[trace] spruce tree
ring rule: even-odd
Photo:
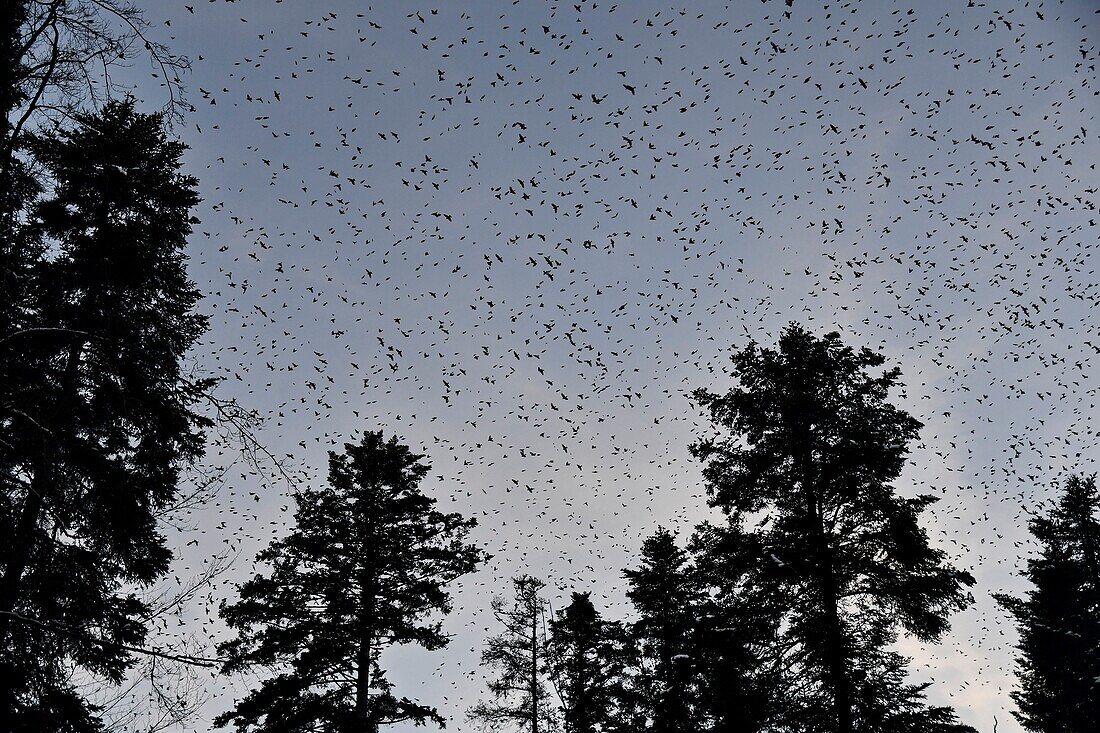
[[[662,527],[643,542],[639,567],[623,571],[628,583],[627,596],[638,615],[631,631],[642,660],[642,669],[638,680],[646,698],[651,730],[655,733],[684,733],[699,729],[696,676],[699,661],[698,651],[694,644],[696,617],[700,610],[701,596],[690,569],[688,554],[677,545],[675,535]]]
[[[1020,598],[998,594],[998,601],[1014,616],[1019,632],[1017,667],[1019,687],[1011,694],[1019,710],[1013,713],[1026,729],[1040,733],[1082,733],[1100,730],[1100,542],[1100,497],[1094,477],[1072,476],[1065,483],[1058,501],[1047,513],[1031,520],[1029,529],[1039,544],[1039,555],[1028,560],[1024,576],[1034,586]]]
[[[499,634],[488,639],[481,656],[482,663],[495,674],[488,682],[489,699],[478,703],[469,710],[468,719],[490,731],[516,730],[526,733],[548,733],[556,728],[555,704],[551,697],[551,672],[547,633],[547,603],[540,595],[545,585],[542,581],[529,575],[522,575],[512,579],[514,594],[511,601],[499,596],[493,598],[491,605],[495,619],[504,627]]]
[[[565,733],[593,733],[606,730],[616,711],[617,688],[621,679],[622,655],[617,642],[621,637],[618,624],[606,621],[592,603],[589,593],[573,593],[570,604],[551,621],[550,655],[552,674],[561,699]]]
[[[221,616],[239,635],[219,648],[225,659],[225,673],[259,667],[275,672],[215,722],[220,727],[232,722],[238,730],[271,733],[311,730],[332,732],[376,731],[380,725],[401,722],[445,724],[436,708],[396,694],[382,664],[382,652],[395,645],[415,644],[432,651],[448,644],[440,618],[452,610],[448,584],[477,568],[484,555],[465,540],[475,521],[453,513],[441,513],[419,487],[430,467],[395,438],[384,440],[380,432],[367,432],[358,443],[345,444],[343,454],[330,453],[328,486],[302,490],[296,497],[295,527],[287,537],[274,541],[257,559],[271,568],[241,585],[239,601],[221,606]]]
[[[949,614],[968,605],[972,576],[949,565],[943,552],[930,545],[918,516],[937,499],[932,496],[900,497],[893,487],[921,423],[887,401],[901,374],[897,368],[875,373],[885,358],[867,349],[856,351],[844,345],[836,332],[819,339],[794,324],[783,333],[776,350],[751,344],[733,355],[733,370],[739,384],[721,396],[699,389],[695,397],[708,411],[719,434],[695,444],[694,454],[707,463],[704,472],[711,503],[756,537],[763,561],[756,566],[754,582],[787,603],[783,616],[785,638],[796,646],[810,683],[804,690],[817,709],[824,700],[826,715],[820,725],[809,729],[839,733],[874,730],[861,717],[860,699],[889,677],[890,668],[875,660],[902,630],[923,641],[935,641],[947,630]]]
[[[19,299],[5,304],[0,349],[0,718],[13,730],[96,730],[97,714],[72,684],[73,669],[85,670],[111,683],[121,679],[146,635],[147,609],[133,591],[165,574],[172,556],[158,525],[157,512],[174,501],[181,468],[202,454],[205,422],[193,409],[212,384],[186,380],[181,362],[205,328],[206,320],[193,310],[200,295],[187,275],[184,248],[191,229],[196,180],[179,172],[185,146],[167,137],[161,116],[136,113],[132,101],[108,103],[99,114],[77,116],[71,128],[33,139],[33,157],[52,183],[47,197],[28,206],[14,250],[5,250],[4,292]]]
[[[784,647],[776,642],[782,605],[753,584],[753,567],[770,559],[762,556],[754,538],[735,527],[722,527],[704,523],[696,527],[689,546],[695,584],[701,591],[693,644],[696,650],[699,679],[699,703],[706,730],[716,733],[754,733],[771,729],[783,722],[781,713],[790,709],[776,692],[795,682],[788,672]]]
[[[930,682],[914,682],[909,679],[908,660],[899,653],[878,646],[857,658],[861,666],[854,671],[855,684],[854,717],[859,723],[859,730],[887,733],[977,733],[972,727],[959,723],[952,707],[929,705],[924,695]]]

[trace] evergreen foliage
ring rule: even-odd
[[[172,555],[158,526],[157,513],[174,502],[181,468],[202,454],[205,421],[193,409],[213,383],[186,380],[181,361],[205,329],[207,321],[193,310],[200,295],[187,276],[184,248],[191,229],[196,180],[179,172],[184,145],[167,138],[161,116],[136,113],[131,101],[109,103],[99,114],[78,116],[72,128],[35,138],[29,147],[53,183],[49,195],[29,206],[30,219],[15,226],[10,209],[6,225],[15,245],[5,253],[4,290],[15,299],[5,302],[0,347],[0,543],[3,566],[0,582],[0,716],[16,730],[96,730],[96,712],[71,684],[73,667],[114,682],[133,664],[132,650],[145,640],[147,609],[133,591],[165,574]]]
[[[878,730],[872,712],[860,703],[867,690],[889,678],[891,667],[881,655],[902,630],[923,641],[936,641],[947,629],[949,615],[969,604],[970,574],[952,567],[919,526],[919,514],[936,500],[934,496],[899,497],[893,487],[921,423],[886,401],[901,375],[896,368],[873,374],[885,358],[867,349],[856,351],[842,344],[836,332],[819,339],[794,324],[782,334],[777,350],[750,345],[732,357],[738,385],[723,395],[697,390],[696,399],[706,408],[720,434],[694,445],[694,455],[706,462],[704,474],[712,505],[723,510],[732,529],[752,536],[758,554],[753,583],[784,604],[782,619],[784,640],[795,647],[797,688],[808,697],[804,710],[828,710],[825,721],[808,729],[841,733]]]
[[[694,633],[699,679],[699,704],[705,729],[718,733],[753,733],[770,728],[782,729],[782,725],[795,717],[796,708],[776,691],[787,689],[786,665],[793,650],[781,643],[778,625],[783,605],[754,583],[753,570],[762,559],[755,537],[728,527],[721,527],[703,523],[697,527],[689,545],[695,584],[703,591]]]
[[[232,722],[238,730],[277,733],[308,730],[373,731],[381,725],[404,721],[445,723],[435,707],[396,694],[382,664],[382,652],[396,645],[416,644],[428,650],[439,650],[449,643],[439,618],[452,610],[448,584],[473,571],[485,556],[465,539],[476,521],[434,510],[435,500],[422,493],[419,485],[431,469],[396,438],[385,440],[380,432],[368,432],[355,444],[346,444],[344,453],[330,453],[328,486],[303,490],[297,497],[296,526],[287,537],[274,541],[257,559],[271,568],[268,574],[257,574],[240,588],[240,600],[222,606],[221,615],[238,636],[220,647],[227,673],[261,667],[275,672],[215,722],[220,727]]]
[[[1100,730],[1100,532],[1100,497],[1094,477],[1071,476],[1065,483],[1057,503],[1044,515],[1033,518],[1029,529],[1039,544],[1039,556],[1029,559],[1024,575],[1034,586],[1020,599],[1002,593],[996,597],[1015,619],[1020,633],[1017,659],[1019,688],[1011,694],[1019,709],[1014,714],[1026,729],[1040,733],[1081,733]]]
[[[699,721],[697,678],[698,652],[694,644],[696,616],[700,609],[701,594],[690,569],[688,554],[677,545],[675,535],[663,528],[643,541],[639,566],[624,572],[628,585],[627,594],[638,616],[630,629],[642,661],[639,681],[650,729],[657,733],[684,733],[698,729]]]
[[[550,655],[552,675],[559,693],[563,711],[562,720],[566,733],[594,733],[608,729],[617,714],[618,689],[623,675],[622,649],[619,643],[622,638],[621,625],[606,621],[592,603],[589,593],[574,592],[570,604],[550,623],[551,633]]]

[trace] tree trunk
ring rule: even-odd
[[[356,717],[361,723],[364,733],[377,733],[380,723],[371,709],[370,700],[371,676],[371,665],[374,652],[373,643],[374,635],[375,597],[374,558],[373,554],[374,538],[373,528],[367,520],[365,550],[365,557],[359,571],[360,598],[358,624],[358,637],[355,712]]]
[[[538,609],[537,604],[533,609],[531,624],[531,647],[530,692],[532,704],[532,733],[538,733],[539,725],[538,644]]]
[[[836,719],[837,733],[852,733],[853,729],[852,696],[851,683],[848,675],[846,646],[839,614],[837,594],[832,566],[824,568],[822,588],[826,614],[826,634],[828,673],[834,697],[834,712]]]
[[[0,584],[0,642],[4,642],[11,624],[11,613],[16,607],[20,593],[20,588],[32,553],[34,529],[38,526],[44,506],[44,496],[49,480],[46,475],[49,469],[43,459],[35,469],[27,497],[23,506],[13,539],[11,555],[8,559]]]
[[[807,451],[801,455],[800,463],[802,486],[806,499],[809,526],[815,552],[814,581],[817,585],[822,604],[826,666],[825,672],[827,681],[833,692],[833,711],[836,723],[836,733],[853,733],[853,696],[848,671],[846,644],[839,612],[839,593],[833,560],[824,524],[822,498],[811,453]],[[812,431],[806,425],[802,434],[803,445],[809,448],[813,443]]]
[[[41,520],[45,505],[46,496],[53,493],[53,467],[57,457],[57,435],[35,422],[27,428],[39,432],[41,445],[33,462],[33,473],[28,491],[12,541],[13,550],[5,565],[3,576],[0,580],[0,643],[4,642],[11,624],[10,614],[17,606],[23,578],[34,549],[34,533]],[[70,345],[61,385],[61,394],[68,396],[74,393],[79,362],[84,344],[82,340]],[[58,424],[56,410],[52,410],[47,424],[57,430]],[[65,433],[71,433],[73,429],[71,423],[65,425]]]
[[[11,542],[12,551],[5,564],[3,574],[0,578],[0,645],[10,646],[9,636],[15,620],[12,615],[18,605],[26,572],[34,553],[36,531],[46,510],[46,497],[55,493],[53,470],[58,457],[57,435],[36,423],[28,428],[38,431],[42,442],[32,465],[33,472],[27,494]],[[84,341],[80,341],[70,346],[68,357],[62,380],[62,395],[73,395]],[[0,675],[0,690],[6,697],[16,687],[11,676],[15,670],[9,665],[3,665]],[[72,422],[66,424],[66,433],[72,433]],[[56,418],[53,427],[57,429]]]
[[[370,683],[371,643],[369,635],[364,635],[360,640],[357,656],[357,667],[355,712],[356,718],[360,721],[366,733],[375,733],[378,729],[378,722],[372,718],[370,707]]]
[[[26,500],[23,506],[13,538],[12,549],[0,581],[0,646],[11,649],[14,643],[9,638],[15,619],[10,615],[17,606],[25,573],[31,559],[34,535],[44,509],[44,492],[50,480],[43,474],[47,469],[43,466],[36,468]],[[9,706],[16,704],[13,695],[16,688],[15,668],[9,664],[2,664],[0,668],[0,717],[12,712]]]

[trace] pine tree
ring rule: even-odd
[[[632,634],[642,658],[642,672],[638,679],[646,697],[651,729],[654,733],[682,733],[698,730],[696,672],[699,661],[697,650],[692,642],[695,635],[696,616],[699,612],[701,597],[688,565],[688,554],[676,545],[676,536],[662,527],[643,542],[639,567],[624,571],[628,584],[627,596],[639,617],[632,625]]]
[[[396,644],[415,644],[433,651],[448,645],[439,616],[451,612],[450,583],[475,569],[484,555],[465,540],[475,520],[434,510],[435,500],[422,493],[419,485],[431,468],[395,438],[384,440],[380,432],[367,432],[357,444],[346,444],[343,454],[330,453],[328,486],[302,490],[297,497],[296,524],[288,537],[274,541],[257,559],[272,568],[269,574],[258,574],[240,587],[240,601],[222,606],[221,616],[239,635],[219,648],[226,660],[224,671],[233,672],[259,666],[276,671],[215,722],[220,727],[232,722],[238,730],[271,733],[313,730],[333,732],[376,731],[380,725],[404,721],[445,723],[436,708],[396,695],[381,662],[382,652]]]
[[[937,640],[948,627],[948,615],[967,606],[972,576],[949,565],[943,552],[932,547],[918,522],[920,513],[937,500],[933,496],[898,497],[893,487],[921,423],[886,401],[900,378],[897,368],[873,374],[885,361],[881,355],[844,346],[835,332],[819,339],[794,324],[783,333],[777,349],[762,349],[753,343],[733,356],[734,374],[740,383],[723,396],[699,390],[695,393],[721,434],[694,445],[694,455],[707,462],[704,471],[711,503],[756,536],[764,562],[757,564],[755,582],[788,603],[783,619],[786,638],[797,647],[814,707],[823,695],[829,715],[818,729],[841,733],[869,730],[859,718],[858,697],[887,676],[875,656],[903,630],[923,641]]]
[[[735,527],[719,527],[704,523],[697,527],[689,545],[695,585],[702,591],[693,644],[697,648],[701,713],[706,721],[706,729],[715,733],[757,733],[781,722],[778,714],[784,709],[775,693],[786,685],[784,648],[776,644],[781,606],[753,584],[753,567],[764,561],[754,537]]]
[[[908,660],[898,653],[879,647],[858,658],[862,666],[854,672],[855,685],[854,710],[861,730],[889,733],[977,733],[972,727],[958,723],[954,709],[949,707],[928,705],[924,694],[930,683],[915,683],[908,680]]]
[[[157,523],[157,512],[174,501],[181,468],[202,454],[204,421],[193,409],[212,384],[186,380],[180,362],[205,329],[206,320],[193,310],[200,295],[186,275],[184,248],[191,228],[196,181],[178,170],[185,146],[167,137],[160,115],[140,115],[130,101],[107,104],[100,114],[78,116],[71,129],[35,138],[32,153],[52,183],[48,197],[28,208],[31,218],[20,226],[22,265],[5,258],[5,294],[17,293],[18,306],[5,312],[0,342],[0,662],[0,716],[12,730],[96,730],[96,712],[70,683],[74,667],[116,683],[133,661],[132,650],[145,640],[147,609],[131,591],[164,575],[172,555]]]
[[[482,663],[496,674],[488,683],[490,699],[476,704],[469,712],[469,719],[491,731],[515,730],[533,733],[549,733],[556,728],[555,709],[550,691],[550,658],[547,635],[547,604],[540,594],[545,585],[542,581],[527,574],[513,578],[514,596],[511,602],[501,597],[494,597],[491,604],[495,618],[504,627],[499,635],[489,638],[481,656]]]
[[[1020,636],[1017,661],[1019,688],[1011,694],[1019,709],[1013,714],[1026,729],[1040,733],[1082,733],[1100,730],[1100,542],[1100,497],[1094,477],[1069,477],[1055,506],[1030,522],[1030,530],[1040,546],[1038,556],[1028,560],[1024,575],[1034,586],[1021,598],[998,594],[997,599],[1015,618]]]
[[[617,642],[621,637],[618,624],[606,621],[592,603],[589,593],[573,593],[570,604],[551,621],[550,655],[552,675],[561,698],[565,733],[593,733],[606,730],[616,711],[617,688],[621,678],[622,656]]]

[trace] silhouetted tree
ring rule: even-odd
[[[616,698],[622,674],[621,629],[617,623],[604,620],[592,602],[589,593],[573,593],[570,604],[552,620],[550,645],[552,674],[561,698],[563,713],[562,717],[566,733],[594,733],[605,730],[617,711]]]
[[[723,396],[700,390],[694,393],[722,434],[694,445],[694,454],[707,462],[704,472],[712,505],[720,508],[736,523],[744,522],[759,543],[761,556],[753,581],[789,603],[783,618],[786,637],[798,647],[800,667],[827,697],[828,721],[813,729],[849,733],[872,730],[859,719],[858,697],[884,677],[885,670],[874,667],[875,655],[903,630],[924,641],[937,640],[948,627],[949,614],[968,605],[972,576],[949,565],[943,552],[932,547],[917,521],[921,512],[936,500],[933,496],[898,497],[891,484],[898,476],[921,423],[886,401],[900,374],[896,368],[872,375],[885,358],[867,349],[856,351],[842,344],[836,332],[819,339],[794,324],[783,333],[777,350],[750,345],[733,356],[734,374],[740,383]]]
[[[119,96],[116,70],[140,59],[148,62],[161,90],[168,96],[162,111],[176,118],[182,111],[182,83],[179,76],[189,66],[186,58],[175,55],[149,32],[150,26],[139,5],[122,0],[7,0],[0,11],[0,28],[13,42],[0,41],[0,52],[8,63],[0,73],[0,104],[8,119],[12,146],[1,149],[5,154],[20,146],[19,136],[25,132],[33,134],[71,115],[85,113]]]
[[[11,270],[16,263],[11,259],[21,253],[19,244],[12,239],[17,214],[34,198],[21,189],[29,182],[25,165],[15,157],[16,127],[22,115],[18,113],[19,106],[26,98],[23,80],[27,73],[28,61],[25,57],[23,35],[27,22],[29,0],[11,0],[0,5],[0,249],[0,297],[0,307],[5,320],[12,317],[8,310],[21,301],[11,289],[14,284],[20,281],[18,270]]]
[[[1057,503],[1044,515],[1031,520],[1029,529],[1040,545],[1038,557],[1029,559],[1024,575],[1034,586],[1021,598],[998,594],[997,599],[1015,618],[1020,636],[1017,661],[1019,688],[1011,694],[1019,709],[1014,715],[1026,729],[1040,733],[1079,733],[1100,730],[1100,542],[1100,497],[1094,477],[1072,476],[1066,482]]]
[[[753,568],[768,559],[760,556],[759,542],[736,527],[718,527],[705,523],[697,527],[689,545],[695,585],[702,590],[693,641],[697,654],[700,711],[706,722],[706,729],[715,733],[752,733],[771,729],[783,722],[781,713],[790,709],[777,694],[793,681],[785,677],[788,650],[778,640],[778,622],[782,615],[782,605],[753,583]]]
[[[52,182],[49,195],[30,209],[31,219],[21,224],[23,263],[4,272],[6,293],[18,292],[18,305],[6,311],[0,341],[0,556],[0,716],[12,730],[95,730],[97,714],[69,682],[74,667],[113,682],[121,679],[145,637],[148,607],[126,589],[150,583],[165,573],[172,555],[158,527],[158,512],[175,501],[180,470],[202,453],[204,420],[192,410],[212,384],[185,380],[180,361],[205,329],[205,319],[193,311],[199,294],[186,275],[184,250],[196,201],[195,180],[178,172],[184,145],[167,138],[160,116],[136,113],[131,102],[109,103],[99,115],[77,115],[73,129],[35,138],[32,153]],[[50,243],[50,257],[37,243]]]
[[[496,674],[487,684],[491,699],[476,704],[469,712],[469,719],[491,731],[512,730],[548,733],[556,728],[555,708],[549,688],[550,676],[550,656],[546,631],[547,622],[546,601],[539,595],[546,584],[528,574],[513,578],[514,596],[510,602],[502,597],[493,597],[492,608],[495,618],[504,627],[499,635],[489,638],[481,656],[482,663]]]
[[[66,125],[72,118],[99,108],[119,96],[112,82],[117,66],[127,66],[142,57],[149,62],[167,97],[163,111],[173,118],[178,118],[184,106],[180,73],[188,67],[187,59],[175,55],[148,33],[149,25],[138,6],[123,0],[6,0],[0,4],[0,236],[0,242],[7,246],[11,227],[19,216],[34,208],[36,182],[27,175],[35,160],[27,145],[37,133]],[[35,169],[36,176],[49,175],[49,170]],[[0,277],[5,263],[0,259]]]
[[[932,706],[927,703],[924,693],[931,683],[915,683],[908,681],[907,659],[898,653],[884,649],[880,645],[857,656],[860,667],[854,670],[854,717],[859,723],[858,729],[886,733],[977,733],[972,727],[958,723],[955,710],[946,706]]]
[[[639,681],[646,697],[651,729],[656,733],[682,733],[699,730],[695,680],[699,659],[694,643],[696,616],[699,612],[701,596],[688,565],[688,554],[677,546],[675,535],[664,529],[660,529],[642,543],[640,564],[637,568],[623,571],[628,583],[627,595],[639,616],[632,626],[632,634],[641,656],[642,670]]]
[[[464,540],[476,521],[434,510],[435,500],[422,493],[419,485],[430,469],[423,459],[392,438],[386,442],[379,432],[367,432],[357,444],[346,444],[344,454],[330,453],[328,486],[301,491],[296,497],[296,526],[286,538],[275,541],[257,559],[271,566],[270,574],[257,574],[240,588],[240,601],[222,606],[221,615],[239,636],[221,646],[227,673],[262,666],[276,672],[215,721],[219,727],[233,722],[237,729],[278,733],[307,730],[376,731],[379,725],[404,721],[445,723],[435,708],[395,694],[379,659],[388,646],[414,643],[431,651],[445,647],[449,641],[437,616],[452,610],[448,584],[475,569],[484,555]]]

